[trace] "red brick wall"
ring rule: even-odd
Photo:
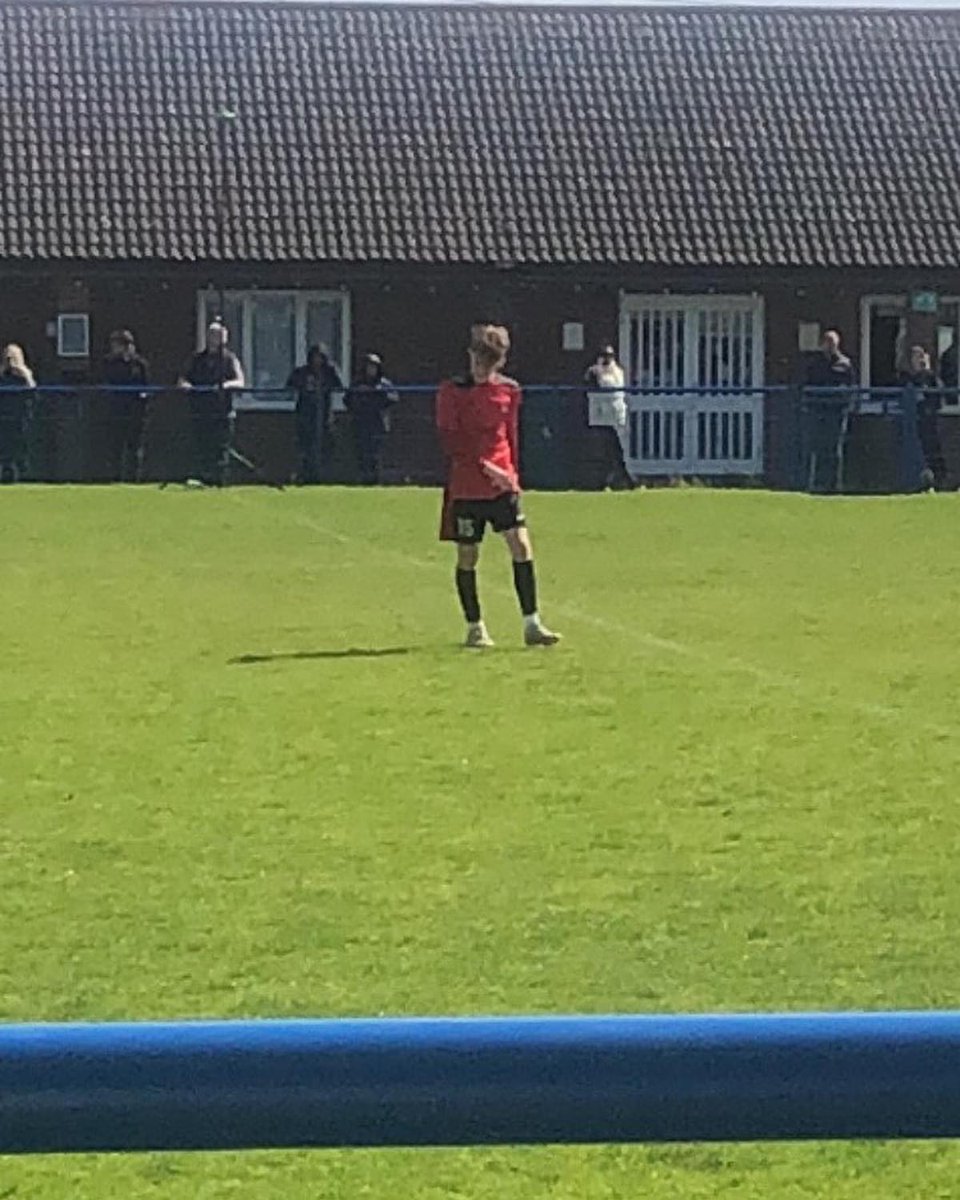
[[[731,293],[758,292],[765,297],[767,382],[787,384],[800,376],[796,326],[802,319],[840,328],[852,355],[860,356],[859,303],[864,294],[906,292],[918,286],[960,294],[960,272],[927,276],[917,272],[720,270],[666,270],[650,267],[533,270],[253,264],[221,270],[198,264],[166,265],[130,264],[122,267],[60,270],[0,267],[0,339],[23,342],[42,382],[89,374],[96,366],[111,328],[131,327],[152,364],[156,382],[172,382],[196,341],[196,294],[203,286],[348,288],[352,302],[352,343],[356,354],[372,348],[383,355],[388,373],[397,381],[432,384],[438,377],[462,367],[469,324],[488,318],[510,324],[515,344],[509,367],[524,381],[578,383],[599,342],[618,339],[620,292]],[[433,479],[440,467],[432,431],[429,395],[404,402],[385,456],[389,478]],[[92,320],[92,364],[58,361],[45,329],[62,305],[86,296]],[[293,448],[285,416],[268,421],[244,421],[250,435],[265,438],[263,455],[279,475],[293,469]],[[792,415],[783,403],[771,405],[765,432],[770,463],[780,464],[793,433]],[[583,434],[577,401],[570,399],[567,427],[589,471],[589,440]],[[586,350],[581,354],[561,350],[561,328],[566,320],[585,326]],[[179,444],[176,398],[164,402],[171,443]],[[73,434],[62,433],[64,463],[75,449]],[[785,484],[782,473],[771,482]]]

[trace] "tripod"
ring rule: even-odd
[[[228,483],[230,464],[239,464],[254,476],[259,482],[279,491],[286,491],[285,485],[277,480],[269,478],[258,464],[236,447],[236,437],[237,415],[231,407],[226,414],[196,412],[191,413],[192,434],[194,442],[194,462],[200,469],[197,476],[190,476],[181,482],[182,486],[190,488],[222,487]],[[215,479],[211,482],[206,462],[208,448],[204,440],[212,435],[209,430],[204,430],[198,434],[197,423],[208,422],[213,428],[212,436],[221,442],[216,458]],[[218,407],[222,409],[225,389],[221,386],[218,390]],[[159,485],[162,490],[173,485],[174,481],[168,479]]]
[[[230,463],[238,463],[252,473],[258,481],[278,491],[285,491],[285,485],[279,481],[268,478],[260,467],[247,456],[237,449],[235,442],[236,430],[236,413],[231,409],[228,419],[229,423],[228,437],[224,451],[223,473],[225,478]]]

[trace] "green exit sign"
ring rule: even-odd
[[[911,296],[911,310],[916,313],[935,314],[938,310],[939,302],[938,293],[931,291],[914,291]]]

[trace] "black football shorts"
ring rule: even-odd
[[[454,541],[460,544],[474,545],[482,543],[488,524],[496,534],[502,534],[525,525],[526,521],[521,509],[520,498],[517,493],[504,493],[494,499],[462,500],[453,501],[452,510]]]

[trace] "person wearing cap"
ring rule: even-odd
[[[292,371],[286,386],[296,393],[296,434],[299,457],[299,469],[297,480],[301,485],[319,482],[322,464],[327,456],[327,447],[331,430],[331,405],[333,394],[342,390],[343,386],[337,371],[322,348],[315,345],[308,350],[306,363]]]
[[[123,482],[139,482],[142,472],[144,428],[148,399],[147,394],[133,390],[147,387],[149,379],[149,367],[147,361],[138,353],[134,336],[130,330],[114,330],[109,337],[107,354],[103,361],[101,374],[102,382],[110,388],[119,390],[109,396],[108,424],[108,443],[111,448],[111,472],[113,477]]]
[[[627,404],[624,390],[625,374],[617,359],[613,346],[608,344],[601,347],[596,359],[586,372],[585,381],[588,391],[588,423],[602,442],[606,487],[633,489],[634,482],[626,466],[623,448],[623,439],[627,423]]]
[[[193,355],[178,380],[178,387],[191,392],[189,400],[195,458],[196,478],[206,485],[223,486],[230,443],[231,420],[233,409],[232,392],[245,387],[244,373],[238,358],[228,347],[229,331],[223,322],[217,319],[208,327],[204,349]]]
[[[397,403],[398,397],[391,383],[384,375],[380,356],[369,352],[362,360],[357,382],[353,383],[345,395],[344,404],[350,415],[356,461],[358,480],[363,485],[374,485],[379,482],[382,447],[390,426],[390,410]]]

